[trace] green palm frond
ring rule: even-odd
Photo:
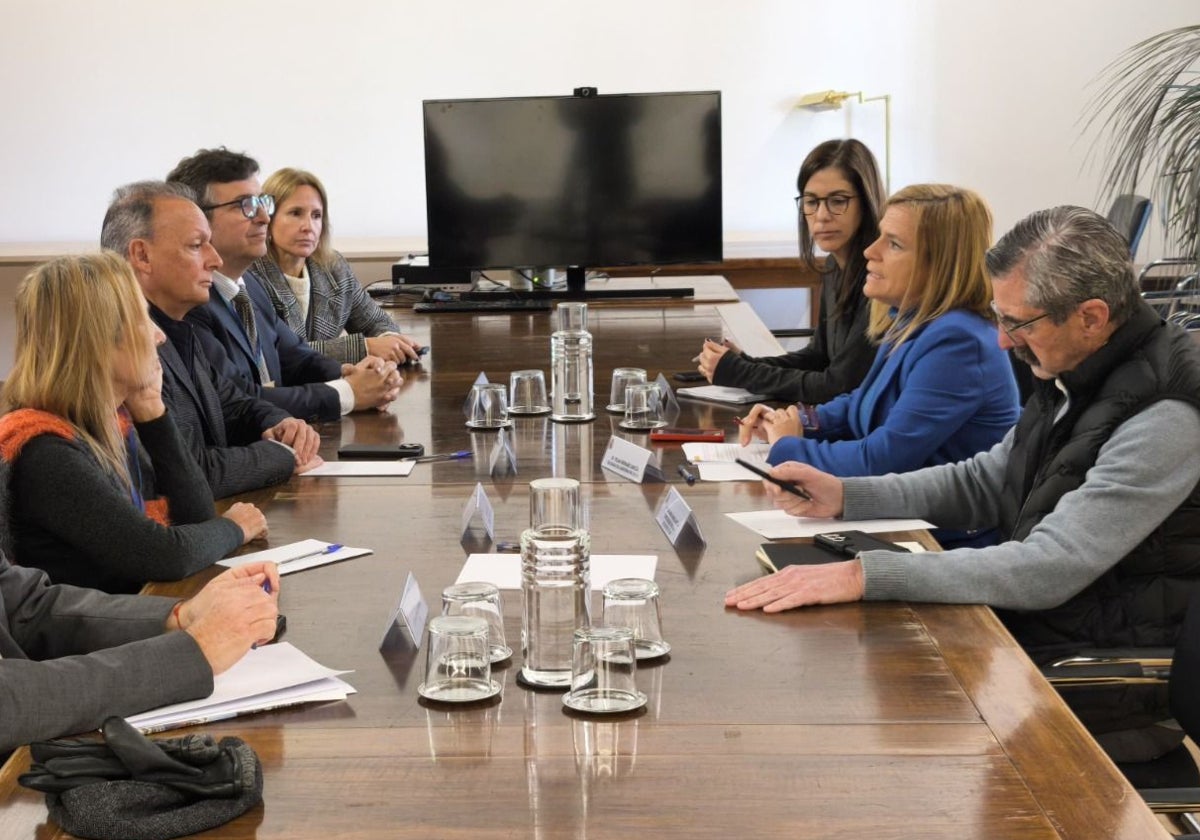
[[[1162,211],[1168,238],[1186,253],[1195,253],[1200,262],[1200,25],[1171,30],[1151,37],[1130,48],[1102,72],[1097,82],[1099,89],[1088,106],[1084,130],[1099,129],[1098,151],[1105,172],[1101,197],[1110,200],[1121,194],[1133,192],[1144,175],[1153,176],[1150,197]]]

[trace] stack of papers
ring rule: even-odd
[[[337,676],[350,672],[332,670],[319,664],[288,643],[282,642],[249,651],[240,661],[227,671],[215,677],[213,693],[206,698],[167,706],[129,717],[127,722],[144,732],[156,732],[179,727],[205,724],[253,712],[265,711],[302,703],[345,699],[356,690]]]
[[[519,554],[473,554],[469,555],[455,583],[472,582],[489,582],[501,589],[521,590],[521,560]],[[590,560],[590,581],[592,590],[600,590],[612,580],[629,577],[654,580],[657,561],[657,555],[591,555]]]
[[[744,447],[734,443],[720,443],[688,442],[681,445],[686,459],[698,466],[701,480],[711,481],[724,481],[761,480],[758,476],[734,462],[738,458],[769,470],[770,466],[766,460],[771,447],[766,443],[752,443]]]
[[[752,393],[744,389],[726,386],[708,385],[677,389],[676,393],[679,397],[737,405],[747,404],[764,401],[769,398],[765,395]]]

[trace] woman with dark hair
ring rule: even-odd
[[[866,335],[871,309],[862,291],[865,275],[864,249],[878,237],[878,224],[885,193],[874,156],[860,140],[828,140],[812,150],[801,165],[797,180],[797,203],[801,260],[806,269],[821,273],[820,317],[809,345],[798,351],[772,357],[750,357],[728,342],[706,341],[699,357],[699,370],[712,384],[738,387],[793,402],[821,403],[857,387],[870,368],[875,352]],[[818,246],[827,256],[819,262],[816,252]]]

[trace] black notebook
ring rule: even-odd
[[[814,565],[845,560],[845,557],[812,544],[790,543],[764,543],[756,551],[756,558],[769,572],[775,572],[788,565]]]

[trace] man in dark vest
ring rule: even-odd
[[[1060,207],[1035,213],[1017,224],[988,254],[1000,344],[1030,366],[1038,380],[1016,426],[999,445],[964,462],[897,475],[842,480],[797,463],[779,465],[772,475],[801,485],[811,497],[811,502],[766,485],[777,505],[797,516],[840,516],[850,520],[915,516],[955,530],[998,527],[1003,538],[997,546],[926,554],[867,551],[850,561],[822,566],[793,566],[730,591],[725,603],[736,608],[775,611],[812,604],[866,599],[989,604],[1035,661],[1046,662],[1085,647],[1173,646],[1190,596],[1200,582],[1200,352],[1187,332],[1166,323],[1139,297],[1126,243],[1103,217],[1080,207]],[[1117,759],[1147,758],[1169,746],[1151,723],[1166,717],[1165,690],[1066,696],[1078,713]]]

